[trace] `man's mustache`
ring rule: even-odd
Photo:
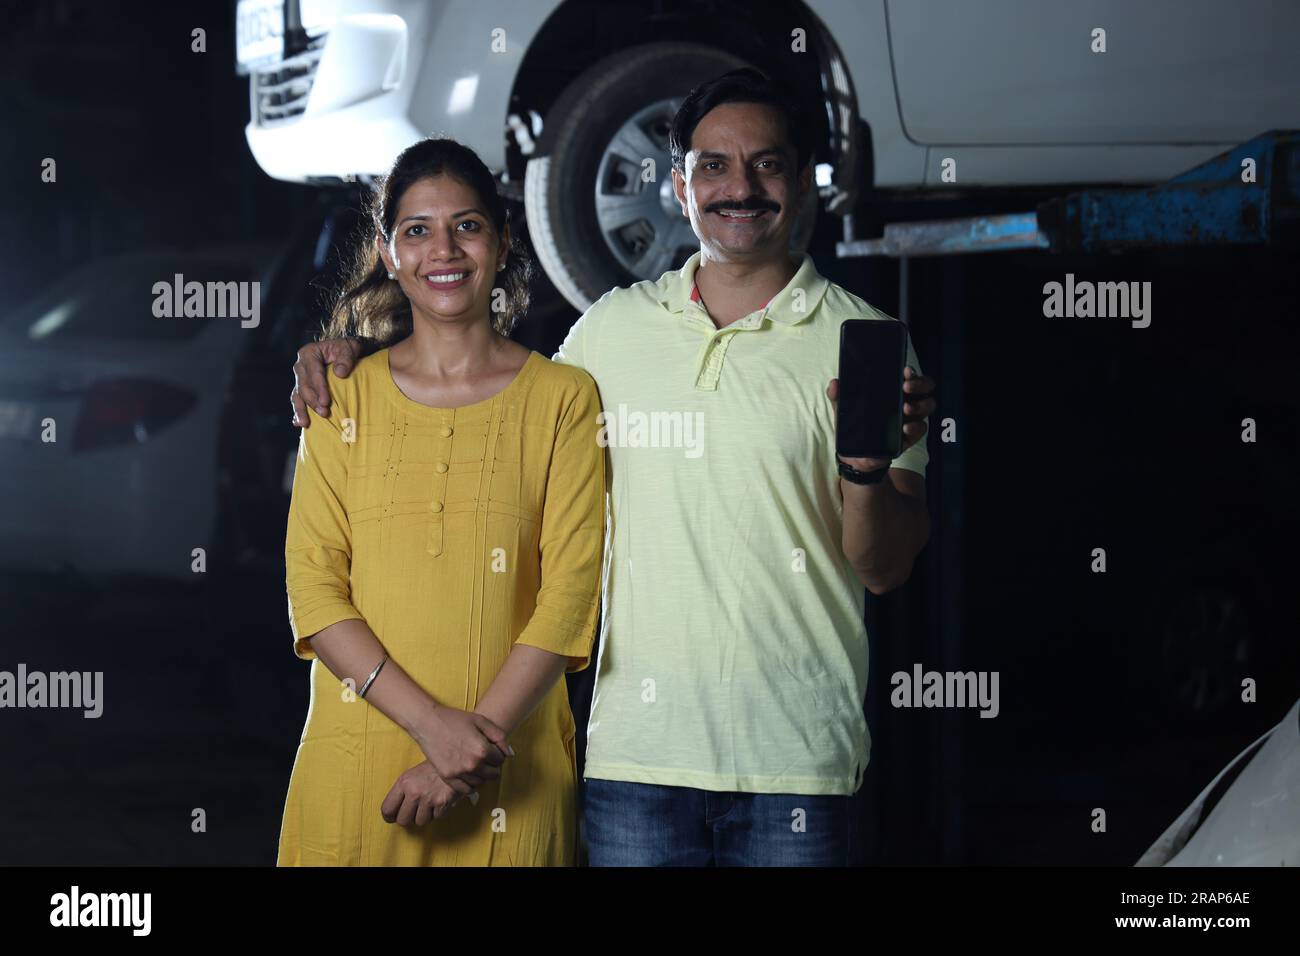
[[[733,211],[756,211],[765,210],[779,213],[781,208],[779,204],[772,200],[756,197],[752,197],[742,202],[726,201],[711,204],[705,207],[705,212],[710,213],[724,210]]]

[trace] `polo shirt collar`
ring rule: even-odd
[[[790,281],[768,304],[763,311],[765,317],[784,325],[794,325],[810,317],[824,296],[829,285],[829,281],[819,274],[810,255],[804,252],[800,266]],[[670,312],[678,313],[683,312],[690,298],[702,253],[697,250],[678,271],[665,273],[659,284],[658,300]],[[801,310],[795,312],[795,293],[802,289]]]

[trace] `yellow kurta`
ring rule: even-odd
[[[575,725],[562,679],[509,738],[516,755],[506,759],[500,778],[482,785],[476,805],[465,799],[422,828],[385,823],[379,808],[399,775],[426,759],[414,741],[376,707],[354,695],[316,659],[309,637],[344,619],[364,619],[396,662],[441,704],[473,710],[517,642],[571,657],[569,671],[587,667],[597,619],[605,526],[605,450],[597,441],[600,399],[590,374],[532,352],[512,383],[491,399],[454,409],[432,408],[404,396],[391,377],[387,348],[363,359],[345,380],[330,374],[331,416],[312,416],[300,439],[286,538],[287,593],[295,654],[311,662],[309,710],[289,783],[279,843],[278,865],[575,865],[577,846]]]

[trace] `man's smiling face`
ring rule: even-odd
[[[797,169],[797,153],[780,111],[764,103],[728,102],[715,107],[702,117],[690,137],[690,148],[685,157],[685,175],[673,169],[674,190],[707,256],[719,261],[754,261],[787,255],[790,235],[811,182],[811,162],[801,171]]]

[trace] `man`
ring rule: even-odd
[[[863,711],[868,663],[862,588],[881,595],[903,584],[930,532],[924,485],[926,417],[934,410],[933,380],[921,375],[910,341],[904,393],[904,449],[896,459],[841,459],[833,452],[839,327],[846,318],[889,318],[818,274],[810,257],[791,259],[788,239],[813,177],[811,137],[798,110],[756,70],[737,70],[692,90],[675,117],[671,134],[673,189],[702,247],[680,270],[607,293],[574,324],[555,359],[589,370],[600,388],[611,467],[612,551],[586,757],[585,825],[591,865],[842,865],[847,862],[852,795],[860,786],[870,747]],[[326,407],[325,363],[351,368],[354,344],[314,343],[298,353],[296,419],[306,419],[304,401]]]

